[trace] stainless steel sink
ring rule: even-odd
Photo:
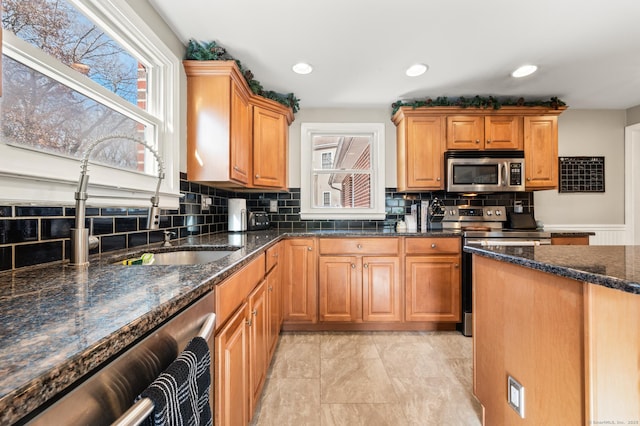
[[[190,265],[203,264],[213,262],[228,256],[241,249],[241,247],[229,246],[206,246],[202,247],[179,248],[181,247],[153,249],[135,256],[130,256],[125,259],[120,259],[114,262],[116,264],[126,264],[126,260],[132,260],[147,257],[151,254],[153,255],[153,262],[136,263],[132,265]]]
[[[154,253],[154,260],[153,265],[188,265],[209,263],[220,259],[230,255],[236,251],[234,250],[184,250],[179,251],[166,252],[158,253]]]

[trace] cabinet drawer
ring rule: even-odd
[[[279,255],[280,249],[279,251],[280,243],[277,243],[277,244],[271,247],[266,250],[266,272],[269,272],[274,266],[278,264],[280,253]]]
[[[216,329],[219,329],[234,312],[245,300],[249,294],[264,277],[265,271],[265,263],[264,254],[262,254],[229,278],[215,288],[216,320]]]
[[[391,238],[324,238],[319,240],[320,254],[398,254],[399,250],[399,242],[398,238],[389,237]]]
[[[405,250],[407,255],[416,254],[455,254],[460,253],[461,247],[461,242],[459,238],[405,238]]]

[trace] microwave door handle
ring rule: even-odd
[[[504,187],[506,186],[507,179],[506,174],[507,168],[505,164],[503,163],[499,164],[500,170],[501,185]]]

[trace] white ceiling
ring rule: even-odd
[[[265,89],[283,93],[293,92],[300,100],[300,108],[389,107],[394,101],[443,96],[523,96],[527,101],[557,96],[575,109],[625,109],[640,104],[640,1],[634,0],[261,0],[148,0],[185,44],[190,40],[215,41],[253,72]],[[538,72],[528,77],[514,80],[509,73],[526,62],[538,65]],[[430,70],[420,77],[407,77],[403,71],[417,61],[427,64]],[[301,60],[313,65],[314,73],[304,76],[294,74],[290,67]]]

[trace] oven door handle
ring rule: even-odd
[[[537,246],[541,245],[540,241],[534,240],[515,241],[503,240],[484,240],[480,241],[480,246]]]

